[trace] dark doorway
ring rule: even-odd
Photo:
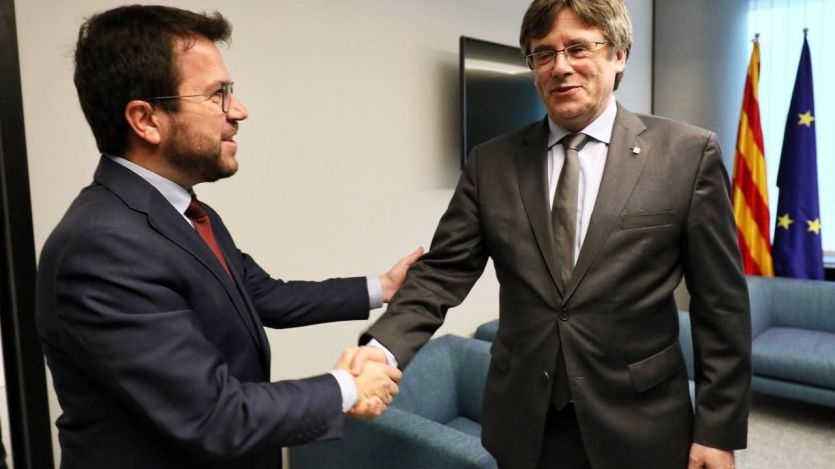
[[[6,450],[13,455],[15,467],[19,469],[53,467],[50,424],[44,363],[35,327],[34,309],[35,289],[35,255],[24,126],[14,0],[0,0],[0,97],[0,331],[2,339],[10,424],[11,448]]]

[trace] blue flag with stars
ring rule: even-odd
[[[810,279],[824,279],[816,156],[816,140],[811,57],[804,30],[804,40],[786,125],[777,183],[779,190],[776,226],[772,251],[775,272],[777,276]]]

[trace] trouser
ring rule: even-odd
[[[573,403],[569,404],[559,411],[552,404],[547,415],[542,451],[536,469],[591,469],[578,424]]]

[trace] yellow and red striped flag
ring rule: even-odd
[[[738,131],[734,169],[733,186],[733,205],[738,232],[739,244],[743,260],[745,273],[751,275],[773,276],[774,272],[771,249],[767,183],[763,141],[758,100],[758,87],[760,67],[760,55],[758,39],[755,38],[746,80]]]

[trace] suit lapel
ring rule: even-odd
[[[650,143],[639,136],[646,128],[636,115],[624,109],[619,104],[599,191],[597,196],[589,226],[574,270],[563,299],[563,305],[568,301],[596,258],[600,250],[612,231],[618,228],[620,215],[640,176],[650,150]],[[638,153],[633,152],[633,148],[639,148]]]
[[[264,344],[253,322],[244,293],[240,292],[233,280],[229,277],[208,246],[191,226],[155,188],[137,175],[106,157],[102,157],[94,179],[107,187],[130,207],[135,210],[145,213],[152,228],[187,252],[210,271],[226,292],[252,339],[263,353]]]
[[[547,266],[552,279],[558,290],[562,293],[559,272],[559,266],[554,243],[550,219],[551,209],[547,180],[547,150],[548,124],[546,119],[539,124],[532,127],[523,144],[521,151],[515,155],[515,163],[520,194],[539,248]]]
[[[156,204],[148,213],[149,222],[154,229],[189,253],[207,269],[208,269],[224,289],[235,307],[236,312],[244,324],[252,339],[258,345],[259,349],[263,349],[263,344],[251,318],[251,314],[243,294],[239,290],[232,278],[228,275],[207,245],[192,227],[163,199]]]
[[[228,256],[226,257],[231,266],[234,265],[230,270],[235,284],[245,304],[247,312],[249,313],[249,320],[252,325],[257,337],[256,341],[260,346],[262,363],[265,373],[269,376],[271,357],[269,341],[257,315],[257,311],[251,299],[239,272],[243,272],[243,269],[237,261],[232,262]],[[219,240],[222,252],[233,252],[234,246],[225,246],[225,241]],[[216,219],[212,223],[219,223],[221,221]]]

